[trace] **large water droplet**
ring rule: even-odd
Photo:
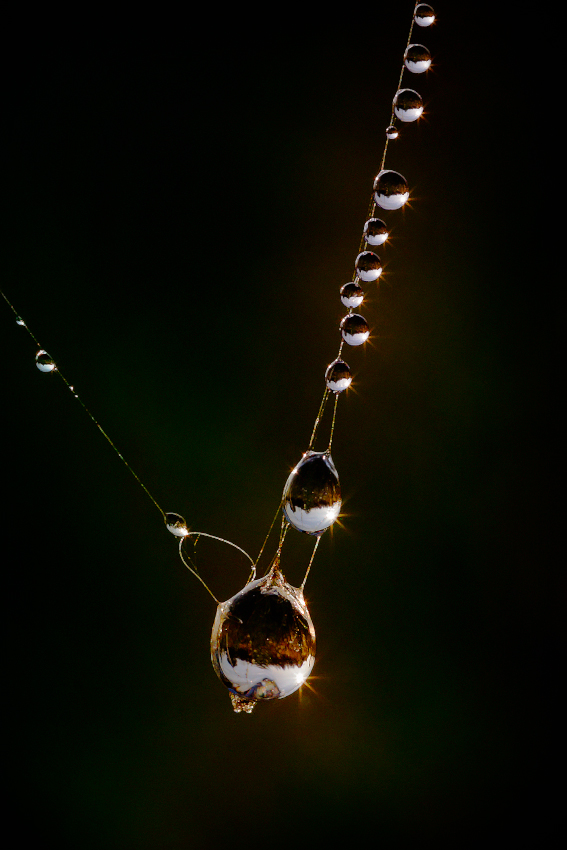
[[[290,524],[298,530],[310,534],[318,535],[332,525],[339,515],[341,506],[341,494],[338,474],[331,457],[327,452],[308,451],[303,455],[302,459],[291,473],[284,488],[283,497],[283,511]]]
[[[350,368],[346,362],[339,358],[330,363],[327,368],[325,376],[326,385],[330,391],[336,394],[345,390],[350,386],[352,379]]]
[[[367,322],[360,314],[350,313],[341,320],[340,327],[344,341],[348,344],[353,346],[357,346],[365,343],[369,336],[370,332]]]
[[[53,372],[56,368],[56,364],[50,356],[46,351],[41,349],[37,352],[36,357],[36,365],[39,370],[43,372]]]
[[[165,523],[168,530],[172,534],[177,537],[186,537],[189,533],[185,519],[180,515],[169,511],[165,516]]]
[[[421,96],[415,91],[411,89],[400,89],[396,94],[393,101],[395,115],[403,122],[409,123],[418,119],[423,114],[423,102]]]
[[[372,281],[377,279],[382,272],[382,267],[380,259],[374,252],[368,251],[362,251],[357,257],[355,263],[355,270],[360,279],[364,281]]]
[[[414,16],[415,23],[419,26],[424,27],[430,26],[435,20],[435,14],[433,8],[427,4],[418,4],[415,9]]]
[[[425,46],[416,44],[409,45],[404,54],[404,62],[407,69],[413,73],[422,73],[428,70],[431,65],[431,56],[429,51]]]
[[[357,282],[348,282],[341,287],[340,294],[341,303],[348,308],[358,307],[362,303],[364,296],[363,290]]]
[[[371,245],[381,245],[387,240],[389,233],[386,224],[382,220],[375,218],[369,218],[364,225],[363,235],[364,239]]]
[[[387,139],[392,140],[397,139],[399,135],[399,131],[398,130],[394,125],[391,125],[387,127],[386,131],[386,135]]]
[[[390,170],[382,170],[375,179],[374,184],[374,195],[377,205],[386,210],[393,210],[401,208],[407,201],[409,197],[409,190],[407,182],[403,176],[397,172]]]
[[[216,673],[229,690],[235,712],[251,712],[259,701],[281,699],[296,691],[309,677],[315,661],[315,631],[301,590],[290,586],[276,564],[265,577],[249,583],[236,595],[218,606],[211,637],[211,660]]]
[[[16,322],[19,326],[26,326],[25,320],[22,317],[18,316],[17,315]]]

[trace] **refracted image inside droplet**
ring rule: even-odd
[[[370,332],[367,322],[361,314],[350,313],[342,319],[340,326],[343,339],[348,345],[357,346],[365,343],[369,336]]]
[[[186,537],[189,533],[185,520],[181,515],[169,511],[165,516],[165,523],[168,531],[175,536],[180,537]]]
[[[387,127],[386,131],[386,135],[389,140],[393,140],[399,137],[399,133],[397,129],[394,125],[391,125]]]
[[[352,379],[350,368],[346,362],[339,358],[330,363],[327,368],[325,376],[326,385],[329,390],[336,394],[344,391],[350,386]]]
[[[419,4],[415,7],[414,18],[416,24],[422,27],[427,27],[433,24],[435,20],[435,16],[433,8],[427,4]]]
[[[340,294],[341,303],[348,308],[358,307],[362,303],[364,296],[363,290],[357,282],[348,282],[341,287]]]
[[[415,91],[411,89],[400,89],[396,94],[393,101],[395,115],[403,122],[409,123],[418,119],[423,114],[423,102],[421,96]]]
[[[323,452],[307,451],[291,473],[284,488],[283,497],[283,510],[285,516],[293,527],[302,532],[315,535],[319,535],[333,524],[339,515],[341,507],[341,492],[338,474],[330,454]]]
[[[364,281],[373,281],[377,279],[382,272],[382,267],[380,259],[374,252],[368,251],[362,251],[357,257],[355,263],[355,270],[360,279]]]
[[[236,595],[218,606],[211,637],[211,660],[216,673],[229,690],[233,707],[236,712],[251,712],[258,702],[283,698],[295,692],[309,677],[315,661],[315,631],[301,590],[288,584],[276,563],[264,578],[249,583]]]
[[[393,210],[401,208],[407,201],[409,197],[409,188],[406,180],[400,173],[390,170],[382,170],[375,179],[374,184],[374,195],[377,205],[386,210]]]
[[[417,44],[410,44],[406,50],[404,56],[404,62],[407,69],[413,73],[422,73],[428,70],[431,65],[431,56],[429,51],[425,46]]]
[[[36,355],[36,365],[39,370],[43,372],[51,372],[56,369],[56,365],[54,361],[50,356],[45,350],[39,350]]]
[[[373,218],[369,218],[364,225],[363,236],[367,242],[372,245],[381,245],[388,239],[389,233],[386,224],[381,219]]]

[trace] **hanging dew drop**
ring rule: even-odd
[[[213,626],[211,640],[211,660],[216,673],[229,690],[234,711],[250,713],[258,702],[285,698],[300,688],[310,675],[315,661],[315,631],[301,589],[292,587],[285,579],[277,562],[265,577],[251,582],[232,598],[219,604]]]
[[[375,179],[374,184],[374,197],[377,205],[386,210],[393,210],[401,208],[407,201],[409,197],[409,188],[406,180],[400,173],[390,170],[382,170]]]
[[[375,218],[369,218],[364,225],[363,235],[364,239],[370,244],[375,246],[383,244],[388,239],[389,233],[386,225],[382,220]]]
[[[367,322],[360,314],[350,313],[341,320],[340,327],[344,341],[351,346],[357,346],[366,342],[369,336],[370,332]]]
[[[56,364],[50,356],[45,350],[41,349],[36,353],[36,365],[39,370],[46,373],[54,371],[56,368]]]
[[[350,309],[357,307],[362,303],[364,296],[363,290],[357,282],[348,282],[341,287],[340,294],[340,298],[343,305]]]
[[[355,263],[355,270],[360,279],[364,281],[373,281],[377,279],[382,272],[382,267],[380,259],[374,252],[368,251],[363,251],[357,257]]]
[[[165,523],[168,531],[176,537],[186,537],[189,533],[189,531],[185,519],[180,515],[169,511],[165,516]]]
[[[416,44],[409,45],[404,54],[404,60],[405,66],[410,72],[418,74],[427,71],[431,65],[431,56],[429,51],[425,46]]]
[[[22,317],[18,316],[17,315],[16,322],[19,326],[26,326],[25,320]]]
[[[346,362],[337,357],[327,368],[325,376],[326,385],[329,390],[336,394],[344,391],[352,384],[352,377],[350,368]]]
[[[433,24],[435,20],[435,14],[433,8],[427,4],[418,4],[415,9],[414,16],[415,23],[421,27],[427,27]]]
[[[307,451],[291,473],[284,488],[283,497],[283,507],[284,515],[293,527],[302,532],[317,535],[322,533],[333,524],[339,515],[341,507],[341,492],[338,474],[331,457],[327,452]]]
[[[396,94],[393,101],[395,115],[403,122],[408,123],[416,120],[423,114],[423,102],[421,96],[415,91],[411,89],[400,89]]]
[[[392,140],[397,139],[399,135],[399,133],[397,129],[394,125],[391,125],[387,127],[386,131],[386,135],[387,139]]]

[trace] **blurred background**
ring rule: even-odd
[[[436,27],[414,30],[413,41],[430,47],[435,65],[426,75],[404,74],[403,85],[423,94],[426,115],[389,144],[386,165],[406,175],[412,196],[405,210],[382,215],[392,227],[379,286],[370,283],[363,311],[373,331],[367,346],[343,351],[355,376],[352,391],[340,399],[333,451],[343,490],[345,517],[322,541],[306,590],[319,644],[314,676],[299,694],[236,716],[209,662],[209,641],[216,606],[183,565],[155,507],[56,376],[35,369],[35,345],[4,304],[0,312],[3,375],[8,691],[13,813],[21,836],[57,848],[214,848],[238,840],[275,846],[330,838],[403,842],[433,839],[463,846],[488,834],[550,836],[559,810],[548,774],[551,659],[559,628],[558,586],[547,546],[554,522],[541,470],[547,467],[542,426],[552,358],[541,355],[552,303],[535,290],[524,247],[533,230],[511,189],[520,159],[518,116],[525,131],[533,118],[503,71],[510,56],[487,12],[440,2]],[[17,58],[7,76],[7,191],[2,288],[163,509],[183,513],[191,528],[226,537],[256,556],[272,519],[287,475],[307,447],[324,386],[323,375],[339,345],[340,285],[350,280],[401,68],[413,3],[374,7],[371,20],[351,28],[294,17],[276,25],[210,12],[193,29],[161,12],[139,33],[129,29],[30,40],[16,28]],[[245,584],[248,565],[234,550],[202,540],[197,563],[218,598],[227,599]],[[310,555],[312,539],[290,531],[281,562],[289,582],[299,585]]]

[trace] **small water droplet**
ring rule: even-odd
[[[21,326],[26,326],[25,320],[22,317],[18,316],[17,315],[16,322],[17,324]]]
[[[390,140],[398,139],[399,133],[397,129],[394,125],[391,125],[387,127],[386,132],[386,137]]]
[[[177,537],[186,537],[189,533],[185,520],[181,515],[169,511],[165,516],[165,523],[168,531]]]
[[[401,208],[407,201],[409,197],[409,188],[406,180],[400,173],[390,170],[382,170],[375,179],[374,184],[374,195],[377,205],[386,210],[393,210]]]
[[[342,336],[346,343],[353,346],[357,346],[365,343],[368,338],[370,333],[368,325],[365,319],[360,314],[350,313],[342,319],[340,325]]]
[[[372,245],[381,245],[388,239],[389,233],[386,225],[382,220],[375,218],[370,218],[365,224],[363,234],[365,240]]]
[[[327,452],[307,451],[290,475],[284,488],[283,497],[283,508],[285,516],[293,527],[300,531],[310,534],[318,535],[331,526],[339,516],[341,505],[341,494],[338,474],[331,457]]]
[[[43,372],[53,372],[56,368],[56,364],[50,356],[46,351],[41,349],[37,352],[36,357],[36,365],[39,370]]]
[[[382,272],[382,267],[380,259],[374,252],[368,251],[362,251],[357,257],[355,263],[355,270],[360,279],[364,281],[373,281],[377,279]]]
[[[363,290],[357,282],[348,282],[341,287],[340,294],[341,303],[348,308],[358,307],[362,303],[364,296]]]
[[[229,690],[234,711],[250,713],[258,702],[283,698],[295,692],[308,678],[314,665],[316,640],[314,627],[301,590],[293,587],[287,582],[276,563],[265,577],[249,583],[236,595],[218,606],[211,637],[211,660],[216,673]]]
[[[433,24],[435,20],[435,14],[433,8],[427,4],[417,4],[414,14],[415,23],[419,26],[423,27],[427,27]]]
[[[404,54],[404,62],[407,69],[413,73],[422,73],[428,70],[431,65],[431,55],[429,51],[425,46],[418,44],[409,45]]]
[[[403,122],[408,123],[416,120],[423,114],[423,102],[421,96],[415,91],[411,89],[400,89],[396,94],[393,101],[395,115]]]
[[[326,385],[330,391],[336,394],[345,390],[350,386],[352,379],[350,368],[346,362],[339,358],[330,363],[327,368],[325,376]]]

